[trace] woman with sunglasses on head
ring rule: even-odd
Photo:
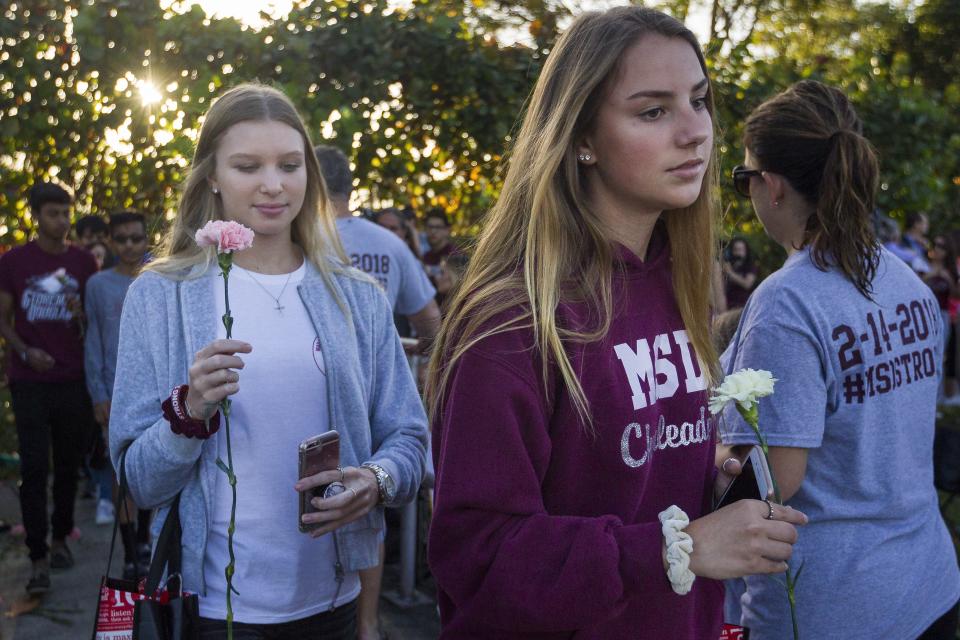
[[[748,499],[711,513],[717,470],[713,424],[706,409],[708,389],[717,370],[708,325],[714,246],[712,94],[697,39],[680,22],[662,13],[638,7],[623,7],[579,17],[555,45],[537,82],[512,153],[501,196],[489,214],[435,344],[427,390],[435,438],[436,498],[428,549],[431,568],[438,584],[443,638],[644,638],[648,640],[720,637],[723,577],[783,572],[802,513]]]
[[[943,333],[937,300],[907,265],[880,246],[873,233],[872,215],[878,181],[878,162],[855,110],[841,91],[814,81],[802,81],[758,107],[747,119],[744,131],[745,165],[733,171],[737,191],[749,196],[767,234],[788,252],[786,264],[753,291],[736,334],[722,361],[727,373],[746,367],[769,370],[777,380],[775,394],[759,401],[760,424],[770,445],[773,471],[785,501],[808,515],[811,523],[802,529],[790,564],[794,573],[803,568],[795,590],[800,632],[804,638],[851,638],[954,639],[960,583],[955,550],[941,516],[932,475],[932,448]],[[784,585],[765,576],[748,576],[746,594],[740,599],[742,623],[753,640],[792,638],[791,619]],[[755,435],[734,410],[727,410],[720,425],[724,444],[755,443]],[[912,606],[890,606],[909,600]]]
[[[182,589],[199,595],[200,635],[207,640],[227,637],[227,566],[235,552],[232,609],[236,638],[354,640],[357,636],[358,571],[378,564],[384,505],[401,504],[415,497],[424,471],[426,418],[393,324],[390,306],[377,282],[347,265],[317,158],[298,112],[286,95],[266,85],[242,84],[217,97],[205,115],[189,175],[161,256],[131,285],[123,309],[110,433],[111,452],[116,466],[125,451],[125,469],[132,498],[140,506],[159,510],[153,530],[158,534],[173,504],[178,504],[182,531]],[[198,247],[195,234],[211,220],[235,221],[255,231],[252,246],[236,254],[228,283],[234,335],[228,340],[220,319],[225,310],[224,287],[214,247]],[[299,477],[298,446],[330,429],[339,432],[339,468]],[[228,451],[218,403],[230,397],[232,463],[236,473],[236,527],[231,548],[228,529],[233,521],[231,482],[219,468]],[[301,494],[312,508],[300,515]]]

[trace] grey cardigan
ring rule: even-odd
[[[155,539],[175,495],[182,490],[181,509],[184,589],[204,595],[203,561],[216,476],[218,451],[217,439],[197,440],[174,434],[161,412],[161,404],[175,386],[188,383],[188,369],[197,351],[215,339],[218,321],[213,295],[222,295],[218,266],[214,265],[202,277],[177,281],[150,271],[140,276],[130,287],[122,312],[117,368],[110,421],[110,449],[115,468],[126,448],[126,471],[132,497],[141,508],[159,509],[153,525]],[[397,481],[397,504],[408,502],[416,496],[424,471],[426,440],[426,417],[393,322],[391,309],[381,290],[372,280],[352,270],[332,275],[332,287],[350,313],[345,315],[315,266],[307,261],[307,272],[297,291],[314,325],[326,363],[330,424],[341,433],[341,464],[351,467],[369,461],[379,464]],[[378,506],[362,518],[336,531],[340,560],[347,571],[354,571],[378,564],[379,531],[383,528],[383,508]]]

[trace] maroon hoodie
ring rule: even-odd
[[[673,296],[669,252],[663,232],[654,234],[646,263],[620,246],[622,269],[614,270],[614,316],[609,333],[599,342],[568,346],[568,354],[589,402],[595,437],[580,425],[570,394],[558,383],[546,394],[530,329],[518,329],[487,338],[466,352],[453,369],[442,412],[433,423],[433,449],[437,474],[434,515],[429,538],[429,562],[438,585],[444,638],[557,638],[715,640],[720,636],[723,592],[719,582],[698,577],[690,593],[680,597],[672,591],[662,564],[659,512],[676,503],[693,521],[708,510],[712,494],[715,444],[702,375]],[[584,305],[567,305],[557,316],[564,326],[581,326],[588,314]]]

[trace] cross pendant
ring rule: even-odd
[[[279,304],[279,302],[278,302],[276,307],[275,308],[282,316],[282,310],[286,307],[284,306]]]

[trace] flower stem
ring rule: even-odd
[[[232,594],[235,590],[232,583],[232,579],[235,572],[235,558],[233,540],[235,529],[237,498],[236,479],[232,458],[232,449],[230,433],[230,414],[231,402],[229,398],[224,398],[219,405],[224,418],[225,437],[227,449],[227,469],[226,474],[230,483],[232,496],[230,521],[228,529],[228,548],[229,562],[225,568],[225,576],[227,585],[226,594],[226,610],[227,636],[228,640],[233,640],[233,623]],[[224,284],[225,313],[222,319],[226,332],[226,339],[232,339],[232,317],[230,312],[228,280],[232,260],[222,260],[223,254],[220,263]]]
[[[799,628],[796,608],[795,593],[795,586],[796,584],[794,576],[792,575],[788,562],[788,568],[786,574],[786,586],[790,607],[793,636],[794,640],[799,640]]]
[[[750,410],[744,410],[738,403],[738,409],[757,437],[768,468],[773,485],[774,499],[777,504],[784,504],[782,498],[770,458],[767,441],[759,427],[759,413],[756,405]],[[796,583],[790,566],[787,561],[786,582],[786,587],[791,617],[794,640],[799,640],[799,627],[796,608],[795,593],[795,587]]]

